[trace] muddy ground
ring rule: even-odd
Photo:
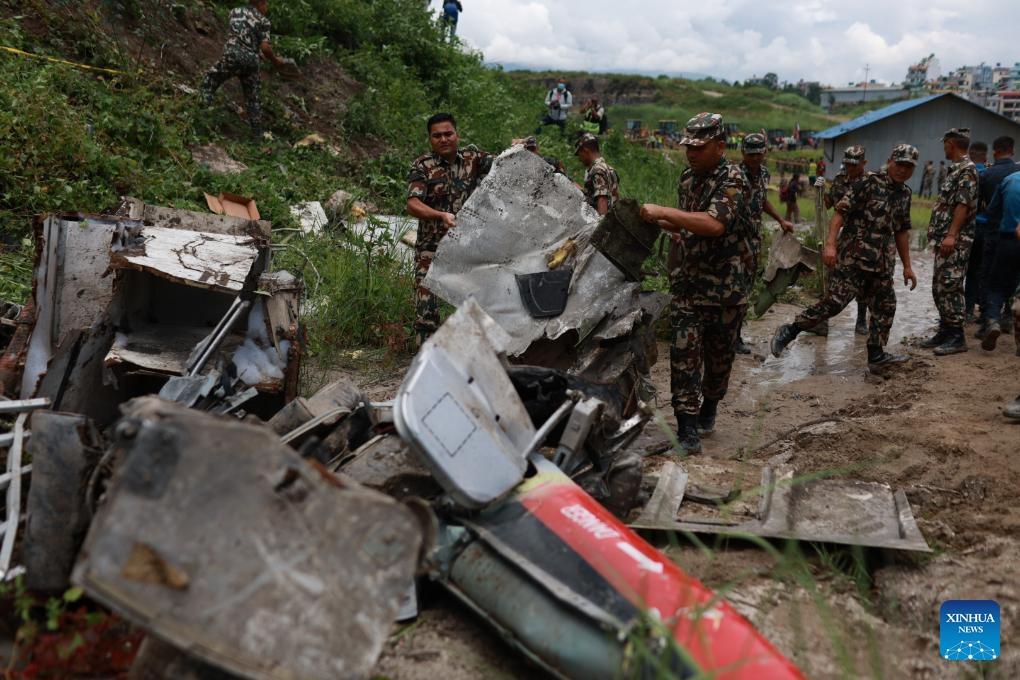
[[[705,551],[682,538],[659,542],[667,554],[689,572],[718,590],[811,678],[1020,678],[1020,651],[1015,647],[1020,600],[1020,508],[1020,426],[1003,419],[999,409],[1020,392],[1020,361],[1013,338],[1003,335],[995,352],[984,352],[971,337],[969,353],[939,359],[915,344],[929,332],[936,317],[930,294],[930,259],[915,252],[915,268],[923,281],[913,293],[898,285],[899,308],[890,348],[910,354],[912,360],[881,378],[865,371],[865,338],[853,335],[853,308],[833,320],[828,338],[801,335],[781,358],[766,357],[768,341],[777,325],[791,319],[797,308],[781,304],[744,329],[757,354],[737,358],[729,395],[721,407],[717,432],[705,439],[705,452],[690,465],[713,461],[758,476],[760,466],[775,456],[786,454],[799,473],[817,472],[891,484],[906,491],[920,527],[934,551],[932,555],[868,552],[857,562],[846,548],[799,545],[803,557],[782,563],[755,545],[706,540],[713,549]],[[540,673],[444,593],[430,593],[421,617],[392,636],[377,672],[394,680],[541,677]],[[947,599],[994,599],[1002,608],[1002,659],[982,665],[945,661],[939,657],[939,605]],[[667,436],[652,424],[635,445],[642,452],[661,450]],[[664,406],[668,406],[668,362],[662,359],[652,374]],[[367,387],[374,398],[389,396],[397,382],[379,378]],[[646,455],[646,472],[652,472],[674,453]],[[664,344],[659,357],[669,356]]]

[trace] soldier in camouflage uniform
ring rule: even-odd
[[[793,323],[780,326],[772,341],[772,353],[777,357],[799,333],[839,313],[856,297],[865,299],[872,312],[867,346],[869,367],[906,361],[907,356],[890,354],[884,350],[896,309],[896,297],[893,285],[894,260],[892,254],[894,247],[902,260],[904,282],[915,288],[918,281],[912,270],[909,250],[911,190],[905,183],[913,175],[919,151],[911,145],[900,144],[894,148],[883,173],[871,173],[852,185],[836,205],[823,255],[824,265],[835,268],[830,277],[828,291],[824,298],[798,315]]]
[[[261,137],[262,113],[260,101],[260,81],[261,77],[260,56],[270,59],[277,68],[286,62],[275,55],[269,43],[271,24],[266,15],[268,11],[268,0],[253,0],[249,5],[232,9],[229,16],[229,27],[230,33],[219,61],[205,74],[201,88],[203,100],[207,105],[211,104],[215,93],[222,84],[231,77],[238,77],[241,83],[249,123],[256,138]]]
[[[932,213],[928,231],[928,241],[935,254],[932,291],[940,316],[939,328],[935,335],[921,343],[921,347],[934,349],[934,353],[941,356],[968,351],[964,334],[965,311],[964,281],[975,231],[975,224],[978,202],[978,174],[974,164],[967,155],[970,132],[968,128],[955,128],[946,132],[942,139],[946,156],[952,163],[946,179],[940,185],[938,197]]]
[[[771,175],[764,161],[768,145],[767,137],[762,133],[750,133],[741,140],[740,147],[742,154],[741,168],[748,180],[751,196],[749,207],[755,234],[753,243],[755,263],[754,270],[756,275],[760,261],[763,232],[762,214],[767,214],[773,218],[784,232],[792,232],[794,228],[793,223],[783,218],[770,202],[767,195]],[[735,351],[740,354],[751,354],[751,349],[739,333]]]
[[[599,142],[597,137],[590,133],[583,133],[575,145],[575,154],[583,165],[587,168],[584,180],[583,191],[586,202],[594,208],[601,215],[605,215],[608,211],[619,199],[619,175],[605,160],[601,155]]]
[[[721,115],[703,112],[688,121],[679,143],[685,147],[689,167],[679,176],[677,209],[651,204],[642,205],[641,217],[673,234],[670,258],[671,307],[671,402],[677,418],[679,443],[687,454],[701,451],[699,432],[711,432],[714,428],[718,403],[725,396],[735,354],[734,349],[745,314],[754,274],[756,230],[750,215],[751,189],[742,170],[725,159],[726,134]]]
[[[932,162],[930,160],[925,163],[922,174],[919,196],[926,198],[930,197],[932,194],[932,185],[934,178],[935,171]]]
[[[833,208],[847,192],[852,184],[857,182],[865,176],[866,155],[864,147],[859,145],[852,145],[845,150],[841,169],[836,175],[826,191],[823,198],[825,207],[829,210]],[[857,299],[857,319],[855,325],[855,334],[868,335],[867,312],[867,305],[862,301]]]
[[[415,291],[416,299],[414,328],[418,343],[422,342],[439,327],[439,301],[423,284],[441,240],[456,223],[456,215],[481,180],[489,171],[492,161],[491,156],[472,147],[458,148],[459,137],[454,117],[446,112],[431,116],[427,124],[431,153],[420,156],[412,163],[408,176],[407,211],[419,219],[416,244]]]

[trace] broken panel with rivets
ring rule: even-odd
[[[421,526],[406,505],[318,470],[282,443],[270,428],[193,411],[153,398],[141,398],[124,405],[124,417],[116,426],[116,445],[124,449],[124,458],[88,534],[72,579],[94,598],[172,644],[204,660],[249,678],[356,678],[368,676],[389,633],[400,602],[413,579],[422,542]]]

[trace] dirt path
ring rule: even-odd
[[[802,335],[780,359],[765,356],[768,341],[777,325],[791,319],[797,308],[780,305],[744,330],[759,354],[738,358],[727,399],[721,406],[717,432],[705,441],[704,459],[741,460],[753,471],[776,454],[786,454],[799,473],[821,472],[890,484],[906,491],[921,529],[936,553],[931,556],[868,553],[863,563],[856,562],[848,549],[799,547],[802,552],[777,559],[755,546],[706,540],[714,549],[705,551],[682,539],[662,545],[669,556],[709,585],[718,589],[811,678],[1020,678],[1020,651],[1009,645],[1018,638],[1020,563],[1020,427],[1001,418],[1000,407],[1020,392],[1020,364],[1012,338],[1003,336],[995,353],[983,352],[972,338],[969,353],[940,359],[916,347],[916,338],[927,333],[935,317],[930,295],[928,258],[914,254],[921,285],[913,293],[897,287],[900,306],[892,336],[895,350],[908,352],[913,359],[883,379],[865,371],[864,338],[853,335],[853,308],[832,321],[829,338]],[[435,595],[437,605],[389,645],[378,669],[387,677],[400,680],[442,675],[445,680],[490,677],[532,678],[539,674],[445,595]],[[996,599],[1002,608],[1002,659],[979,668],[938,658],[938,607],[947,599]],[[664,344],[653,376],[664,404],[668,405],[668,352]],[[635,446],[652,451],[667,440],[662,430],[651,424]],[[645,470],[653,470],[672,453],[647,456]]]

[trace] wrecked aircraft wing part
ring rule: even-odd
[[[423,535],[414,511],[382,494],[326,477],[285,446],[269,428],[189,410],[152,397],[128,401],[115,433],[125,454],[89,531],[72,579],[93,597],[164,640],[204,660],[253,679],[364,678],[371,672],[414,574]]]
[[[412,364],[394,402],[394,421],[400,435],[416,451],[454,500],[465,507],[478,508],[492,502],[512,489],[523,477],[527,466],[526,457],[536,432],[530,419],[486,331],[494,325],[474,299],[468,299],[422,347]]]
[[[457,307],[470,296],[513,338],[506,353],[518,357],[534,342],[543,338],[555,339],[571,330],[583,337],[611,311],[634,305],[640,284],[625,282],[624,275],[588,242],[600,219],[596,212],[584,202],[582,192],[565,177],[554,173],[538,156],[518,146],[497,157],[492,169],[458,214],[457,227],[446,234],[424,283],[429,289]],[[553,319],[535,319],[529,314],[518,291],[516,276],[548,271],[547,258],[572,237],[579,248],[567,261],[574,271],[565,311]]]
[[[115,248],[109,260],[114,268],[131,268],[161,276],[179,283],[237,294],[241,291],[259,254],[257,242],[249,236],[206,233],[155,226],[146,226],[137,232],[130,232],[121,248]]]
[[[773,237],[773,242],[769,252],[769,258],[763,274],[763,280],[768,283],[774,280],[778,271],[792,269],[798,266],[803,266],[809,271],[814,271],[820,264],[820,256],[818,252],[803,246],[794,234],[781,231]]]
[[[742,680],[801,678],[801,674],[728,604],[624,526],[553,465],[539,456],[531,457],[538,473],[519,486],[507,501],[464,523],[468,530],[447,526],[435,557],[437,578],[523,651],[558,677],[597,680],[624,677],[694,676]],[[658,635],[672,636],[672,644],[662,645]]]
[[[306,234],[319,234],[325,229],[329,221],[325,211],[321,203],[317,201],[309,201],[300,203],[290,206],[290,212],[293,218],[299,223],[301,231]]]
[[[25,359],[21,390],[22,397],[33,396],[50,360],[56,352],[74,341],[71,335],[91,327],[104,314],[113,296],[112,285],[102,285],[103,277],[109,266],[109,249],[116,233],[123,228],[123,222],[112,218],[78,215],[53,215],[36,224],[36,269],[33,284],[33,297],[36,316]]]
[[[33,436],[27,448],[36,470],[28,495],[27,510],[28,519],[22,551],[26,572],[25,583],[28,589],[49,592],[63,592],[68,586],[71,572],[78,549],[85,535],[91,515],[86,502],[87,478],[101,456],[99,435],[86,417],[42,410],[32,416]]]
[[[209,233],[237,235],[248,235],[265,239],[269,239],[271,231],[271,223],[264,220],[255,220],[222,214],[213,214],[205,212],[190,211],[146,204],[137,198],[124,197],[116,214],[139,220],[146,224]]]
[[[743,490],[723,489],[710,507],[694,499],[689,503],[683,502],[685,494],[690,495],[689,479],[698,477],[698,464],[688,462],[685,469],[673,464],[662,469],[651,500],[639,518],[629,525],[634,529],[753,536],[924,552],[931,551],[913,516],[905,494],[882,483],[837,479],[798,480],[792,467],[763,467],[760,488]],[[743,496],[753,497],[759,495],[758,509],[749,520],[745,513],[727,505]],[[706,496],[702,488],[697,495]]]
[[[286,269],[263,274],[259,279],[258,290],[265,302],[267,330],[274,345],[279,351],[281,341],[297,342],[302,340],[301,333],[301,296],[304,289],[303,283]]]
[[[158,324],[141,327],[129,334],[118,333],[111,348],[104,360],[106,367],[124,364],[170,375],[183,375],[187,373],[188,362],[194,348],[207,338],[205,329],[200,327]],[[236,338],[231,338],[225,349],[228,354],[240,345]]]

